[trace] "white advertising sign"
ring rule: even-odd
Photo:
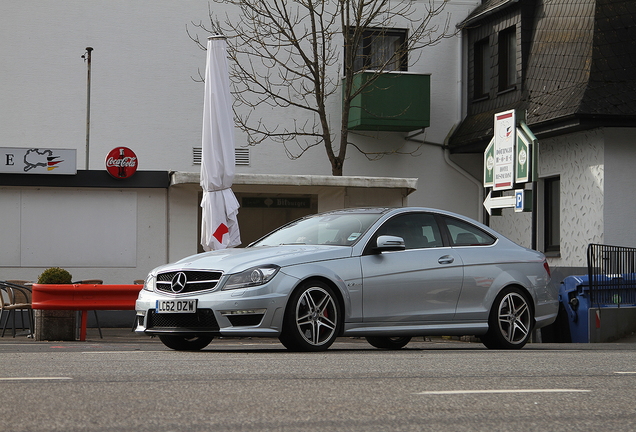
[[[504,112],[495,114],[495,118],[494,137],[495,141],[494,156],[494,170],[493,174],[494,180],[493,190],[511,190],[514,184],[516,125],[515,111],[511,110]]]
[[[35,148],[10,148],[0,147],[0,173],[17,174],[58,174],[75,175],[77,171],[76,158],[76,149],[57,149]]]

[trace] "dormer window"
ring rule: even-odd
[[[499,61],[499,79],[498,88],[500,92],[516,88],[517,81],[517,63],[516,30],[514,26],[499,33],[498,41]]]
[[[490,89],[490,55],[489,38],[485,38],[475,43],[474,48],[474,99],[480,99],[488,97]]]

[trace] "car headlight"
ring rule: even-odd
[[[230,275],[222,290],[228,290],[251,287],[262,285],[270,281],[276,274],[280,268],[277,266],[263,266],[261,267],[256,267],[248,269],[240,273]]]
[[[156,275],[152,274],[149,274],[145,280],[143,287],[143,290],[151,291],[151,292],[155,290]]]

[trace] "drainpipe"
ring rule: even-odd
[[[414,137],[424,133],[424,129],[412,135],[407,135],[404,139],[417,142],[423,144],[441,147],[444,153],[444,159],[448,166],[455,170],[472,182],[477,188],[479,198],[477,212],[477,220],[483,223],[484,215],[483,207],[484,195],[484,189],[481,180],[474,177],[450,159],[450,152],[448,147],[448,143],[452,134],[456,128],[457,124],[453,125],[442,144],[430,142],[423,140],[415,139]],[[458,91],[457,106],[458,118],[462,119],[462,109],[464,100],[463,81],[460,76],[457,81]],[[458,61],[459,66],[463,64],[463,46],[464,40],[461,31],[458,35],[459,40]],[[460,73],[463,73],[463,69],[460,66]]]
[[[482,204],[484,200],[484,191],[483,187],[482,182],[474,177],[469,173],[455,163],[450,159],[450,151],[448,147],[448,142],[452,134],[456,127],[456,125],[454,125],[449,132],[444,141],[443,147],[444,155],[444,159],[447,164],[452,168],[461,174],[473,183],[474,183],[477,188],[478,193],[478,197],[477,220],[483,223],[483,209]]]
[[[458,172],[477,186],[479,201],[477,211],[477,220],[483,223],[483,209],[482,204],[484,200],[484,193],[483,186],[480,180],[474,177],[450,159],[450,152],[448,148],[448,142],[457,125],[453,125],[449,132],[445,138],[443,143],[437,143],[413,138],[418,135],[424,132],[422,131],[405,137],[406,140],[416,142],[421,144],[439,147],[442,149],[444,155],[444,159],[448,166],[449,166]]]
[[[448,165],[463,175],[476,185],[479,199],[477,213],[477,220],[483,223],[484,215],[483,207],[484,195],[484,188],[481,180],[475,178],[466,171],[450,160],[450,152],[448,148],[448,142],[457,125],[454,125],[449,132],[444,141],[444,159]],[[464,52],[467,52],[467,47],[464,46],[465,42],[461,29],[457,36],[459,40],[458,58],[457,63],[460,66],[459,70],[461,75],[457,81],[457,118],[463,119],[463,108],[466,104],[464,86],[465,81],[463,74],[465,73],[462,65],[466,63],[464,59]]]

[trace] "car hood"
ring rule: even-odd
[[[346,258],[352,256],[352,248],[341,246],[280,245],[282,246],[268,246],[249,248],[233,248],[203,253],[187,257],[174,263],[159,267],[154,272],[194,269],[200,269],[221,271],[227,274],[237,273],[252,267],[264,265],[277,265],[281,267],[291,266],[306,263]]]

